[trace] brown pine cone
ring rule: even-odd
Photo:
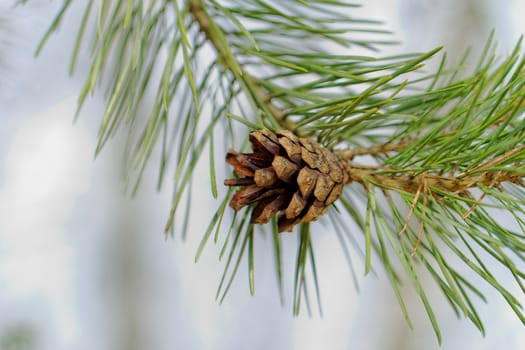
[[[350,181],[344,165],[334,154],[320,144],[304,138],[300,138],[286,130],[273,134],[265,130],[252,131],[249,137],[254,153],[241,153],[231,150],[227,153],[226,161],[234,167],[234,172],[241,177],[225,180],[225,185],[243,187],[231,198],[230,206],[237,211],[247,205],[257,203],[252,213],[251,222],[259,224],[267,223],[273,216],[280,212],[278,220],[279,232],[286,231],[290,232],[297,223],[313,221],[326,212],[327,208],[340,196],[344,185]]]

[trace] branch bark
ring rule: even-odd
[[[525,170],[515,172],[511,171],[487,169],[483,171],[477,168],[476,172],[468,172],[452,176],[445,176],[428,172],[417,173],[413,170],[403,171],[385,167],[368,167],[346,162],[345,167],[351,181],[357,182],[363,184],[366,188],[366,183],[371,183],[376,184],[383,188],[398,191],[402,191],[415,194],[422,188],[427,188],[438,196],[443,196],[439,193],[447,193],[456,194],[470,198],[469,189],[481,186],[500,188],[501,184],[505,182],[510,182],[525,187],[525,183],[521,180],[525,175]]]

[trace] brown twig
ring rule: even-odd
[[[401,236],[408,228],[410,220],[414,212],[414,210],[416,206],[420,196],[423,185],[421,184],[416,192],[412,203],[407,216],[405,220],[405,223],[403,227],[398,234],[398,236]]]
[[[521,178],[525,176],[525,170],[517,172],[506,171],[502,170],[488,170],[482,173],[468,174],[461,176],[446,176],[435,174],[428,172],[416,173],[413,171],[396,171],[395,169],[384,167],[368,167],[360,165],[356,165],[346,162],[345,167],[350,181],[352,181],[364,184],[372,182],[378,184],[387,189],[412,193],[417,193],[421,186],[425,187],[432,191],[434,195],[439,196],[440,192],[465,195],[468,190],[479,185],[487,186],[495,186],[504,182],[511,182],[520,185],[522,184]]]
[[[521,146],[511,150],[497,157],[493,158],[486,162],[474,168],[470,169],[469,170],[458,175],[458,177],[463,177],[474,172],[478,172],[483,169],[487,169],[496,166],[502,161],[525,149],[525,144]]]
[[[485,191],[479,198],[469,209],[462,217],[463,219],[467,219],[476,209],[485,197],[486,195]]]
[[[420,220],[417,238],[417,240],[411,253],[411,257],[413,257],[416,253],[418,248],[419,248],[422,238],[425,226],[425,220],[427,205],[427,189],[428,188],[424,187],[423,192],[423,208]]]

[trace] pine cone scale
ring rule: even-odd
[[[259,187],[255,185],[249,185],[251,186],[246,186],[235,194],[230,201],[230,206],[238,211],[245,206],[250,204],[258,200],[261,195],[265,192],[264,189]]]
[[[230,150],[227,154],[226,159],[227,163],[228,163],[234,167],[234,171],[239,175],[245,176],[249,177],[254,175],[254,172],[243,164],[242,165],[241,155],[234,151]]]
[[[226,179],[224,183],[228,186],[247,186],[251,185],[256,184],[256,181],[253,180],[255,179],[248,177],[244,178],[240,178]]]
[[[319,173],[318,171],[311,169],[307,167],[303,167],[298,174],[297,181],[301,194],[304,198],[308,198],[312,194],[316,184]]]
[[[330,205],[340,197],[342,193],[344,185],[342,183],[338,183],[333,187],[325,201],[326,205]]]
[[[301,196],[299,192],[295,192],[288,206],[285,211],[285,215],[287,219],[292,219],[299,216],[299,215],[305,207],[307,203],[305,199]]]
[[[313,193],[316,199],[322,202],[324,202],[329,195],[334,185],[335,185],[329,176],[318,176],[315,188]]]
[[[272,167],[273,167],[276,173],[278,178],[286,182],[292,182],[295,174],[299,171],[299,167],[289,160],[284,157],[276,155],[272,163]]]
[[[285,208],[287,204],[287,197],[284,193],[275,197],[270,197],[260,201],[254,209],[252,216],[252,223],[261,224],[267,223],[277,212]]]
[[[286,152],[288,156],[295,164],[300,165],[302,159],[301,150],[301,146],[293,141],[286,137],[281,137],[279,140],[280,144],[282,145]]]
[[[305,148],[301,148],[301,156],[302,158],[310,168],[316,169],[320,169],[322,165],[322,161],[319,156],[315,153],[310,151]]]
[[[323,215],[327,208],[323,202],[316,200],[308,207],[308,208],[307,212],[305,214],[301,219],[302,222],[308,222],[316,220],[318,216]]]
[[[251,133],[249,139],[253,146],[254,150],[262,150],[274,155],[279,154],[280,150],[278,139],[272,135],[264,131],[256,133]]]
[[[269,167],[267,168],[259,169],[255,171],[253,181],[254,179],[255,184],[260,187],[269,187],[273,185],[278,181],[278,177],[274,168],[273,167]]]

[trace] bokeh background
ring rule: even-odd
[[[363,278],[360,259],[354,259],[358,291],[336,238],[328,230],[317,238],[316,249],[324,313],[322,319],[314,312],[310,319],[305,311],[298,317],[292,317],[291,284],[286,284],[286,303],[280,306],[272,255],[265,253],[271,242],[258,241],[256,267],[256,296],[250,297],[243,269],[225,301],[221,306],[213,299],[223,266],[217,260],[218,249],[210,244],[198,265],[194,263],[194,253],[215,204],[209,196],[207,178],[196,178],[192,202],[199,211],[193,211],[190,229],[185,242],[178,236],[165,240],[162,232],[170,203],[170,187],[155,192],[156,170],[153,165],[136,198],[132,199],[122,193],[123,139],[118,137],[94,160],[97,129],[104,103],[101,93],[90,99],[77,122],[73,122],[77,96],[87,70],[88,52],[82,51],[76,74],[70,78],[67,70],[79,20],[86,1],[76,1],[57,33],[51,38],[41,56],[35,59],[33,51],[61,5],[60,1],[34,0],[23,6],[14,6],[15,0],[0,0],[0,349],[96,350],[240,349],[439,349],[431,326],[416,296],[407,295],[415,327],[412,331],[406,325],[386,276],[381,273]],[[493,27],[502,55],[510,51],[524,31],[525,0],[468,0],[368,0],[359,15],[384,20],[403,44],[385,49],[384,54],[420,51],[445,44],[451,60],[457,60],[468,46],[479,52]],[[443,349],[525,349],[525,328],[497,294],[488,288],[482,288],[490,298],[487,305],[480,303],[479,310],[488,330],[485,339],[467,320],[458,320],[443,299],[435,298],[436,311],[443,331]],[[285,253],[285,280],[292,281],[295,250],[293,234],[283,237]]]

